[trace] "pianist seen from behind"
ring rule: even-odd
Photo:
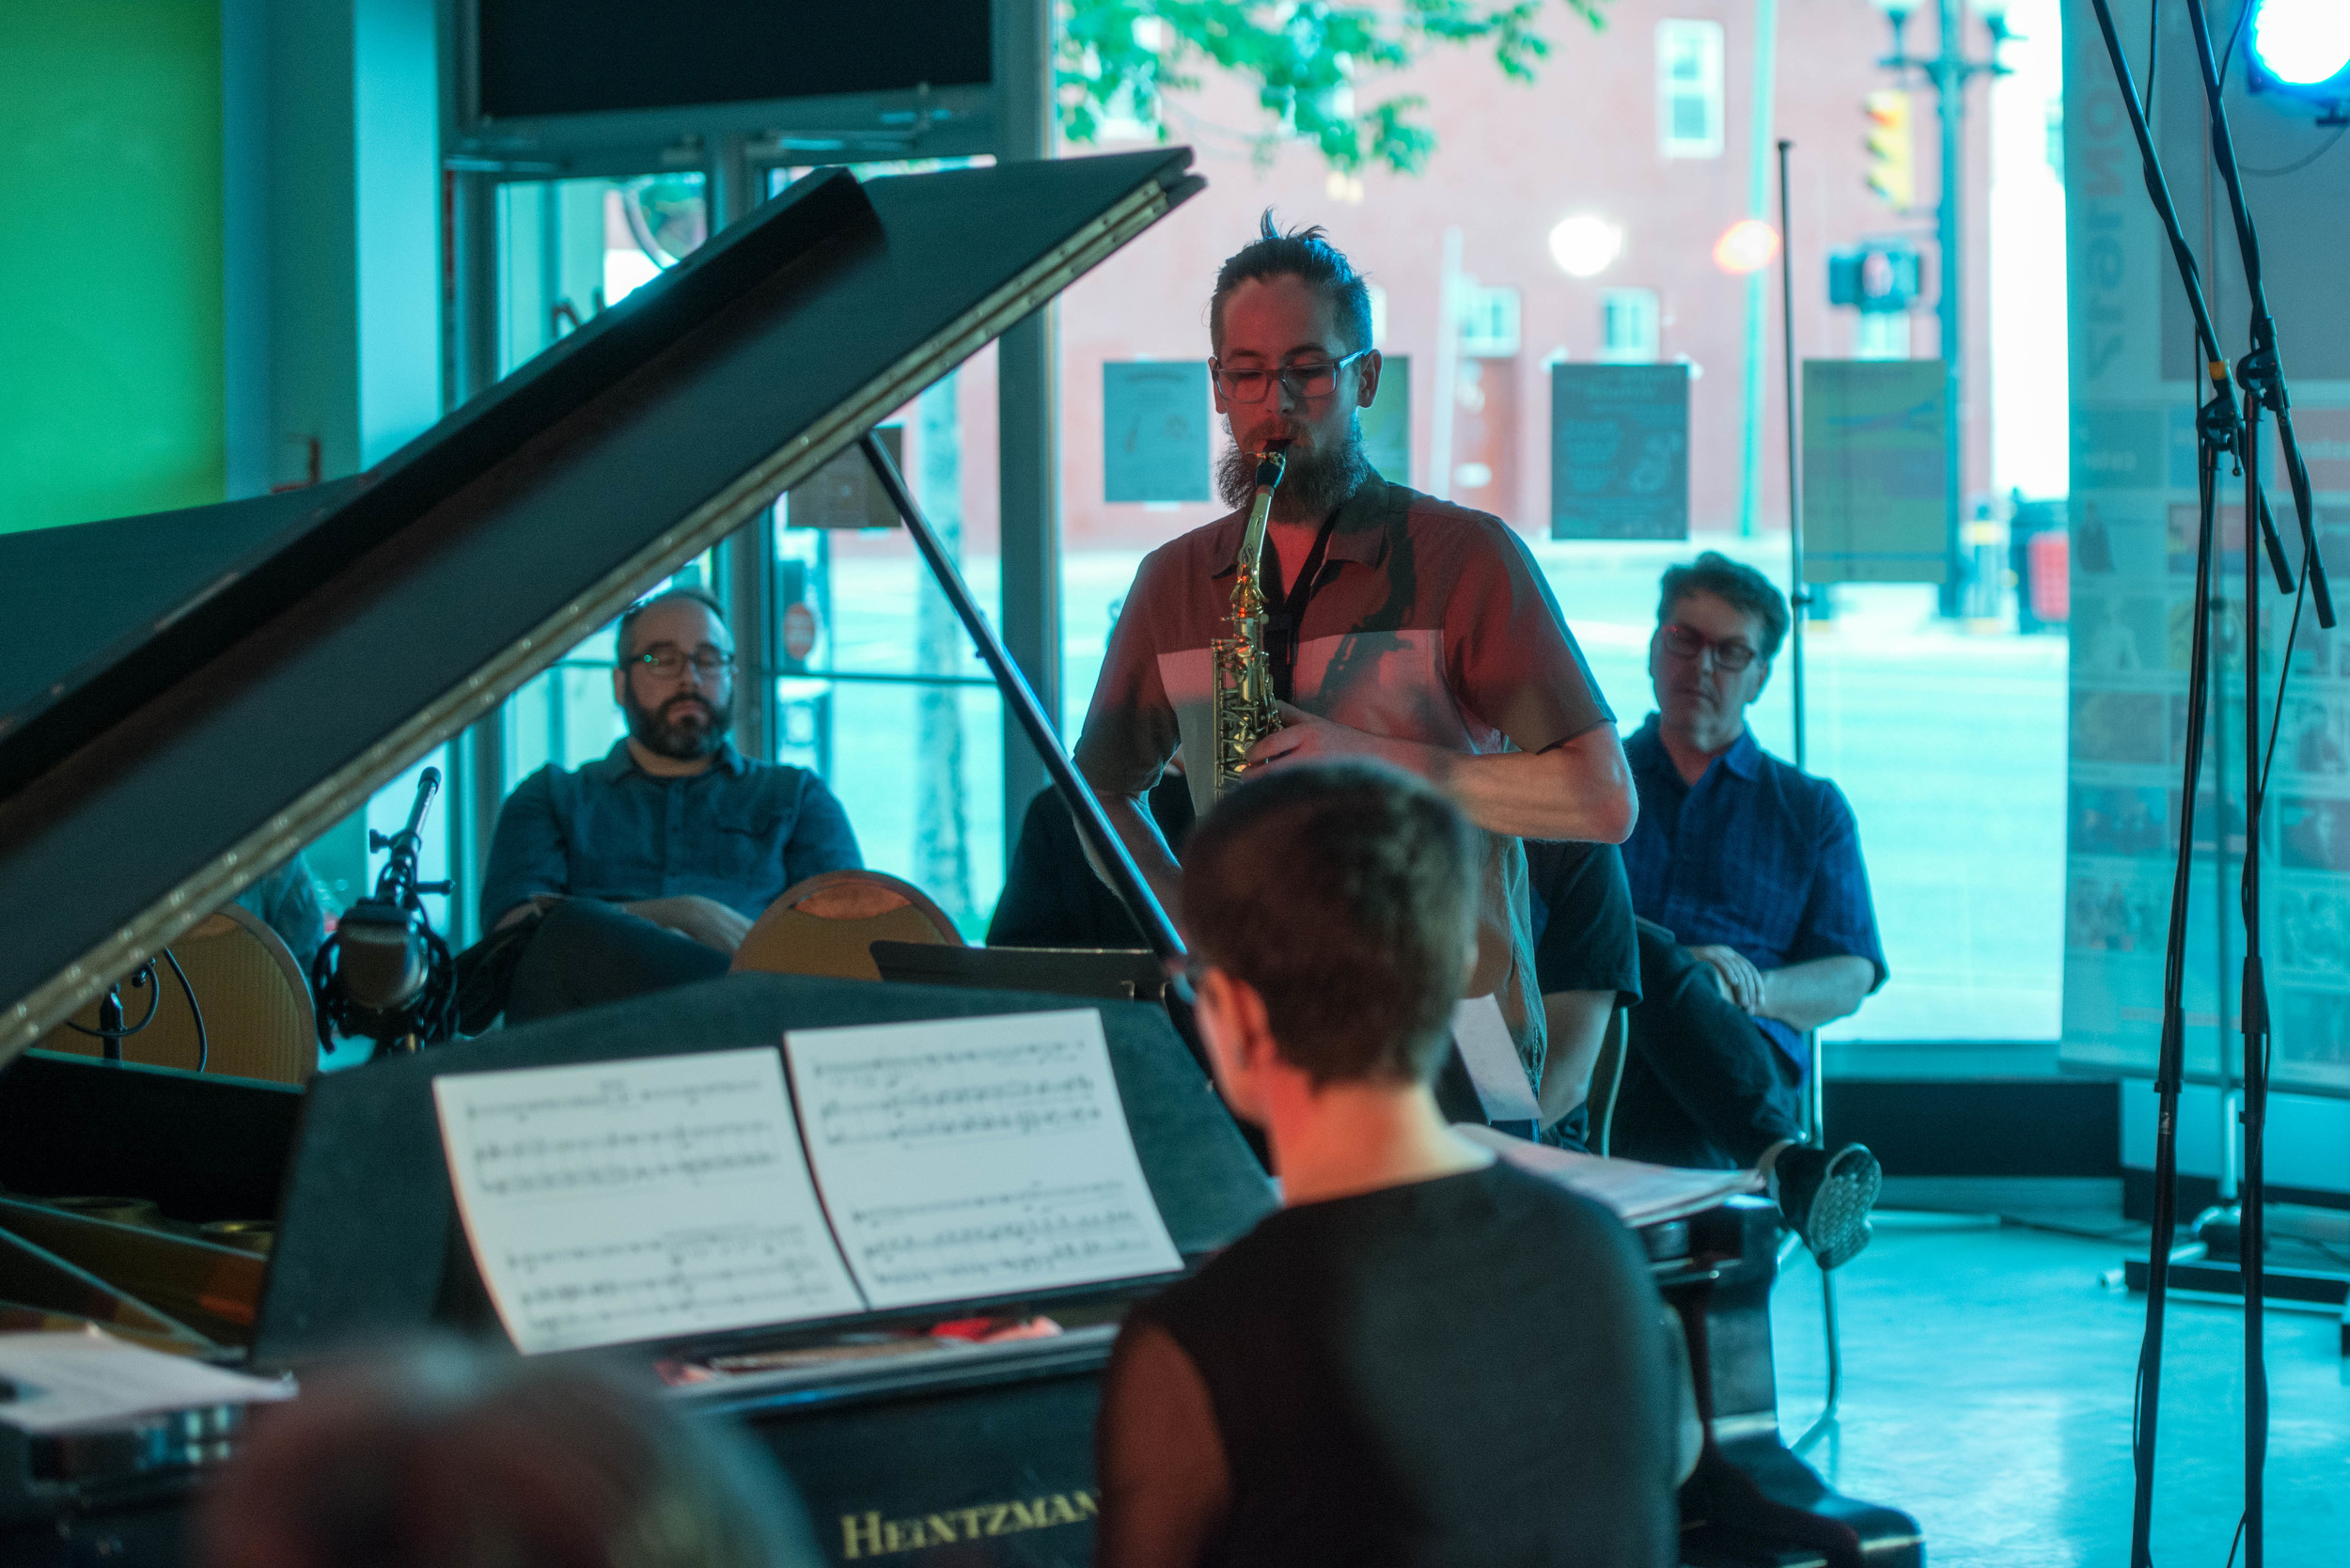
[[[1448,1129],[1429,1087],[1474,954],[1479,846],[1462,813],[1428,786],[1375,762],[1295,765],[1240,787],[1198,828],[1185,857],[1181,897],[1198,967],[1199,1022],[1226,1102],[1266,1132],[1285,1206],[1204,1267],[1129,1316],[1107,1372],[1096,1444],[1102,1503],[1096,1560],[1106,1568],[1309,1563],[1658,1568],[1676,1560],[1682,1372],[1641,1247],[1600,1205],[1513,1168]]]

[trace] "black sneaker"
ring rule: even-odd
[[[1778,1152],[1774,1167],[1778,1203],[1787,1223],[1801,1237],[1824,1272],[1840,1267],[1865,1248],[1872,1237],[1870,1215],[1884,1179],[1879,1162],[1864,1145],[1849,1144],[1830,1152],[1807,1145],[1789,1145]]]

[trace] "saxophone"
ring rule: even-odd
[[[1261,559],[1270,507],[1286,467],[1285,441],[1270,443],[1260,457],[1253,500],[1239,548],[1234,587],[1230,596],[1227,635],[1210,641],[1214,678],[1213,795],[1219,799],[1248,769],[1247,752],[1258,740],[1282,727],[1272,688],[1272,671],[1264,651],[1265,602],[1261,584]]]

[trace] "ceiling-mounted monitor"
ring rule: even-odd
[[[948,154],[985,150],[986,131],[996,72],[991,0],[458,0],[457,152],[526,157],[533,149],[658,144],[708,132],[847,138],[840,150],[852,153],[874,136],[920,144],[904,149]]]

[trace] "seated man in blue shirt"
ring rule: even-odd
[[[1853,1012],[1887,976],[1852,810],[1838,789],[1762,752],[1747,729],[1745,712],[1762,692],[1791,619],[1785,598],[1762,573],[1711,551],[1665,573],[1649,664],[1658,710],[1624,746],[1641,805],[1637,823],[1622,850],[1635,911],[1642,919],[1642,1004],[1635,1009],[1608,1152],[1618,1155],[1684,1167],[1756,1167],[1771,1178],[1782,1210],[1825,1268],[1837,1266],[1864,1247],[1881,1175],[1875,1159],[1859,1144],[1825,1152],[1800,1143],[1807,1032]]]
[[[479,906],[485,927],[499,931],[535,918],[539,925],[513,964],[504,1011],[512,1024],[722,974],[751,924],[785,888],[822,872],[862,865],[854,837],[839,802],[813,774],[796,767],[750,761],[729,745],[734,645],[715,601],[698,588],[679,588],[639,603],[619,621],[614,692],[629,731],[605,758],[571,771],[550,764],[525,780],[500,808]]]

